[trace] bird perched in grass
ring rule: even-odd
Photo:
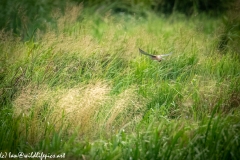
[[[170,55],[173,53],[158,55],[152,55],[146,52],[139,48],[139,52],[142,54],[149,56],[152,60],[157,60],[155,61],[161,62],[164,58],[165,57]]]

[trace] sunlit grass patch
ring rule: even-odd
[[[73,134],[77,131],[77,136],[80,140],[84,137],[90,137],[104,135],[110,136],[122,128],[130,128],[126,130],[135,130],[135,128],[131,128],[135,124],[139,123],[142,117],[143,108],[146,101],[141,96],[137,96],[133,89],[124,90],[120,95],[110,95],[111,86],[109,84],[101,82],[94,82],[86,85],[82,84],[68,89],[52,89],[42,86],[38,86],[30,85],[22,89],[19,95],[14,102],[14,113],[15,117],[21,117],[21,132],[25,134],[29,143],[34,144],[46,136],[46,130],[51,128],[58,132],[62,130],[67,134]]]
[[[30,136],[29,141],[36,142],[43,138],[44,134],[44,129],[48,129],[48,125],[52,125],[56,131],[68,129],[68,133],[73,133],[77,127],[81,127],[79,135],[84,134],[91,131],[93,126],[97,125],[93,120],[94,115],[100,110],[102,110],[98,108],[104,104],[106,99],[108,98],[106,94],[110,91],[109,90],[106,85],[96,84],[97,85],[81,86],[77,86],[73,88],[69,89],[46,90],[43,86],[39,87],[34,87],[28,86],[26,89],[24,88],[21,93],[14,102],[14,109],[17,116],[21,116],[23,120],[22,127],[23,132],[27,131],[26,132],[28,138]],[[34,137],[34,140],[30,139]]]
[[[116,98],[113,105],[109,111],[107,115],[107,118],[105,122],[107,128],[111,130],[117,130],[114,132],[118,132],[119,128],[120,129],[128,128],[131,131],[135,130],[134,124],[138,124],[142,118],[145,109],[147,108],[144,108],[146,103],[146,99],[141,96],[137,95],[135,90],[134,87],[125,90],[121,93]]]

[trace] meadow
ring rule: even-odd
[[[227,159],[240,159],[240,114],[239,110],[240,102],[240,63],[239,54],[229,49],[224,53],[218,50],[218,44],[223,25],[221,18],[213,18],[203,14],[194,15],[190,17],[177,13],[168,16],[164,15],[158,15],[149,11],[144,11],[142,15],[122,13],[113,14],[111,10],[102,14],[101,10],[95,12],[80,5],[78,6],[69,6],[64,15],[57,11],[52,12],[53,23],[47,23],[44,31],[36,29],[27,41],[23,41],[9,32],[2,30],[0,34],[0,61],[0,102],[1,106],[0,113],[1,126],[0,131],[0,152],[24,153],[39,152],[59,154],[66,153],[66,159]],[[173,54],[161,62],[154,61],[139,53],[138,47],[152,54],[162,54],[172,52]]]

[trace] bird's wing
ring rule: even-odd
[[[139,48],[139,52],[143,54],[148,56],[155,57],[155,56],[148,53]]]
[[[165,57],[171,55],[173,53],[168,53],[170,54],[165,54],[161,55],[161,57]]]

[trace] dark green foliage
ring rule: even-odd
[[[227,14],[223,17],[223,22],[224,26],[220,33],[221,34],[219,39],[218,48],[222,53],[226,53],[227,48],[232,50],[240,55],[240,49],[239,45],[240,39],[240,1],[235,1],[237,2],[231,4],[232,8],[228,10]]]
[[[230,0],[198,0],[194,1],[190,0],[186,0],[182,1],[178,0],[166,0],[160,1],[156,0],[152,1],[148,0],[134,0],[128,1],[126,0],[117,2],[112,0],[103,0],[105,1],[97,0],[71,0],[70,2],[74,2],[81,3],[87,7],[93,7],[95,12],[97,11],[101,11],[105,12],[111,10],[116,13],[121,13],[121,12],[133,14],[143,14],[143,9],[151,9],[156,12],[169,14],[175,12],[181,12],[187,15],[191,15],[195,12],[206,12],[212,15],[216,15],[228,10],[234,0],[228,1]],[[66,1],[62,0],[58,0],[54,1],[50,0],[40,0],[36,1],[28,0],[10,0],[1,0],[0,5],[0,29],[4,29],[13,30],[14,33],[22,34],[22,38],[26,39],[25,38],[31,35],[31,34],[35,28],[39,28],[43,29],[45,24],[51,21],[50,14],[58,10],[63,11],[66,6]]]
[[[181,12],[187,15],[191,15],[195,12],[205,12],[212,15],[216,15],[220,14],[230,8],[231,3],[235,1],[233,0],[182,0],[160,0],[162,1],[156,0],[125,0],[117,2],[113,0],[107,0],[103,1],[97,0],[73,0],[79,3],[83,3],[85,5],[89,7],[93,6],[106,7],[111,6],[111,10],[112,9],[116,12],[121,12],[132,13],[137,6],[138,9],[143,8],[147,8],[151,9],[156,12],[164,13],[168,14],[177,11],[177,12]]]
[[[52,11],[57,10],[63,11],[63,10],[66,5],[66,1],[62,0],[53,1],[51,0],[40,0],[36,1],[28,0],[10,0],[12,1],[6,0],[1,0],[0,3],[0,29],[12,30],[13,32],[21,35],[23,40],[24,39],[29,39],[31,35],[36,28],[43,29],[44,29],[44,25],[45,25],[51,20],[50,15]]]

